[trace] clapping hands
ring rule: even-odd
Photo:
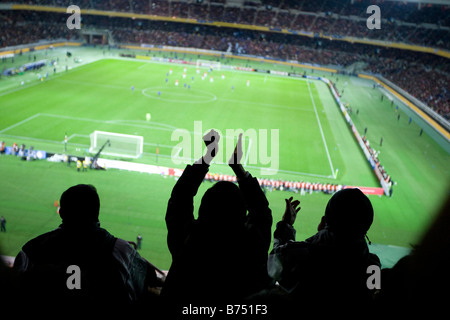
[[[208,133],[203,136],[203,140],[205,145],[207,149],[205,154],[202,158],[205,163],[209,165],[214,157],[218,154],[219,147],[218,143],[220,139],[220,136],[217,131],[216,131],[212,129]]]
[[[298,213],[301,208],[300,206],[299,208],[300,202],[299,200],[294,200],[293,202],[293,197],[288,198],[290,199],[285,199],[286,205],[285,213],[284,214],[282,220],[283,221],[291,225],[293,225],[296,219]]]
[[[243,153],[242,146],[242,137],[243,133],[239,134],[239,135],[237,143],[233,153],[230,158],[228,163],[229,163],[230,166],[236,165],[240,165]]]

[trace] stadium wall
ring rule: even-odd
[[[0,58],[4,56],[8,56],[16,54],[25,53],[32,51],[49,49],[58,47],[69,46],[81,46],[82,44],[81,42],[67,41],[57,40],[55,41],[49,41],[29,44],[17,46],[10,47],[0,48]]]

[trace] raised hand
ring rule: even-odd
[[[240,165],[243,153],[242,148],[242,133],[241,133],[238,138],[238,141],[234,150],[234,151],[229,160],[229,165],[231,166],[236,165]]]
[[[209,165],[213,158],[217,155],[218,151],[219,148],[218,143],[220,139],[220,136],[217,131],[216,131],[212,129],[208,133],[203,136],[203,140],[207,149],[205,154],[203,157],[203,161]]]
[[[300,206],[299,208],[300,202],[299,200],[294,200],[293,202],[293,197],[288,198],[290,199],[285,199],[286,205],[285,213],[284,214],[282,220],[283,221],[291,225],[293,225],[296,219],[297,215],[297,214],[301,208]]]

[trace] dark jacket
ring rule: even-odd
[[[68,227],[62,224],[59,228],[39,236],[26,243],[16,258],[14,268],[19,274],[21,298],[37,303],[53,305],[63,304],[76,305],[88,307],[94,305],[121,303],[122,305],[138,300],[144,292],[146,283],[152,276],[146,262],[126,241],[116,238],[98,224],[75,228]],[[81,274],[80,283],[80,289],[69,289],[67,282],[73,282],[68,278],[75,274],[73,270],[67,268],[72,265],[78,266]]]
[[[227,229],[206,225],[194,218],[194,206],[193,199],[208,170],[208,165],[188,165],[174,187],[168,205],[166,216],[166,222],[168,230],[168,246],[172,256],[172,264],[162,291],[162,295],[178,301],[188,302],[193,301],[229,301],[242,298],[265,287],[271,281],[267,273],[267,260],[271,239],[272,216],[267,200],[256,179],[247,174],[245,178],[238,180],[239,187],[244,197],[248,212],[245,224]]]
[[[371,302],[371,293],[366,284],[368,276],[366,268],[370,265],[381,266],[379,258],[369,252],[368,247],[363,237],[351,239],[340,237],[326,228],[318,232],[312,237],[300,242],[295,242],[295,229],[291,226],[284,222],[278,222],[274,237],[274,245],[269,257],[268,267],[269,273],[291,296],[295,296],[306,301],[317,300],[319,296],[321,301]]]

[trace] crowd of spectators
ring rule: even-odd
[[[296,181],[277,179],[263,179],[258,178],[257,180],[259,184],[264,191],[271,191],[275,190],[288,191],[296,193],[303,195],[307,193],[311,194],[314,192],[322,192],[328,194],[332,194],[342,189],[346,186],[336,184],[302,181]],[[236,176],[223,174],[211,173],[206,173],[204,180],[212,182],[225,181],[233,182],[237,182]]]
[[[7,147],[5,141],[1,141],[0,146],[0,155],[8,155],[8,154],[16,156],[23,160],[25,160],[29,161],[37,159],[37,152],[32,145],[27,150],[25,144],[21,144],[19,148],[19,145],[15,142],[13,143],[11,147]]]
[[[59,15],[51,15],[50,20],[48,15],[36,12],[27,12],[24,14],[15,14],[14,12],[6,11],[0,11],[0,28],[4,31],[0,35],[0,47],[14,46],[31,43],[35,43],[41,40],[47,40],[62,39],[75,40],[80,39],[79,35],[71,30],[68,29],[66,25],[67,16]]]
[[[378,168],[384,180],[388,186],[389,190],[392,185],[393,181],[392,181],[390,176],[386,171],[382,165],[380,163],[378,158],[379,152],[370,146],[370,143],[366,136],[363,136],[362,139],[366,147],[370,154],[370,155],[374,162],[376,167]]]
[[[305,63],[337,66],[345,69],[356,63],[363,63],[364,68],[357,70],[380,74],[431,107],[434,111],[449,120],[450,80],[450,65],[447,59],[431,54],[339,41],[334,41],[321,38],[312,38],[286,34],[229,28],[220,28],[196,24],[188,24],[99,16],[83,15],[83,27],[111,30],[115,43],[122,43],[164,45],[208,49],[268,57],[285,60],[294,60]],[[62,38],[75,39],[80,37],[77,31],[66,29],[65,16],[52,13],[44,13],[17,11],[1,12],[4,19],[0,23],[5,31],[0,37],[0,47],[33,42],[42,39]],[[303,15],[308,18],[301,23],[307,24],[313,21],[324,30],[328,28],[326,19],[308,15]],[[186,12],[187,4],[180,1],[177,5],[177,11]],[[335,22],[333,28],[342,29],[347,25]],[[240,19],[242,12],[237,15],[229,15],[235,19]],[[426,39],[431,39],[430,34],[421,32]],[[156,5],[175,4],[171,2],[160,2]],[[246,14],[250,14],[251,9],[245,10]],[[450,32],[446,31],[446,37],[450,36]],[[206,5],[198,3],[199,7]],[[403,29],[408,34],[408,28]],[[297,16],[295,21],[300,22]]]
[[[450,5],[437,5],[382,1],[376,3],[381,9],[383,21],[381,30],[376,31],[367,29],[366,22],[368,15],[365,9],[375,1],[364,0],[358,1],[339,1],[331,0],[309,1],[263,1],[259,2],[245,1],[238,7],[235,2],[200,1],[194,0],[179,1],[151,0],[147,1],[125,0],[111,0],[107,1],[85,0],[78,3],[81,8],[104,10],[122,12],[131,12],[171,17],[196,19],[200,21],[222,21],[226,22],[280,28],[341,36],[363,37],[380,40],[402,42],[450,49],[450,37],[448,28],[450,24]],[[72,4],[68,0],[23,0],[15,2],[66,7]]]
[[[299,0],[286,0],[274,1],[270,0],[254,1],[244,1],[240,2],[223,0],[187,0],[183,1],[169,0],[150,0],[146,1],[128,0],[110,0],[106,1],[94,0],[81,0],[77,2],[80,7],[91,9],[108,10],[149,14],[178,16],[178,12],[186,17],[200,19],[219,20],[224,17],[219,12],[231,11],[240,14],[246,10],[241,19],[250,24],[262,11],[265,18],[259,18],[262,24],[270,23],[280,13],[288,13],[295,14],[299,12],[335,14],[342,16],[366,16],[367,7],[374,4],[378,5],[385,16],[392,20],[398,20],[411,23],[426,23],[450,26],[450,19],[448,15],[449,6],[444,4],[418,4],[414,2],[359,0],[355,1],[347,0],[319,0],[315,1]],[[12,2],[39,5],[61,6],[66,7],[72,3],[67,0],[17,0]],[[2,0],[1,2],[12,3],[8,0]]]

